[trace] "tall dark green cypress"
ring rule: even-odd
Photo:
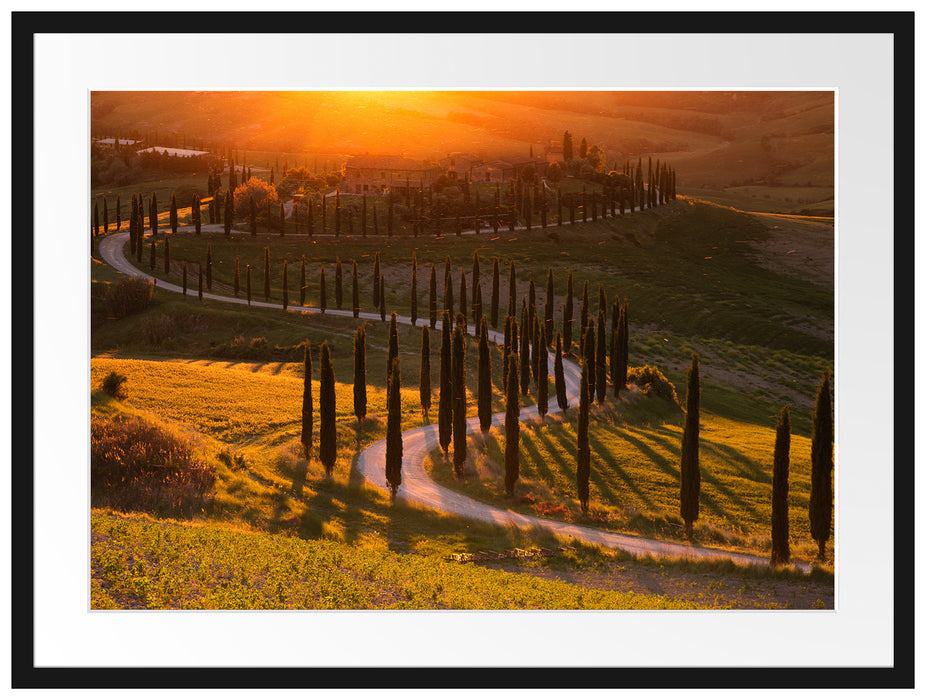
[[[438,406],[439,444],[445,454],[448,452],[452,436],[453,388],[451,369],[451,325],[449,312],[445,311],[441,315],[442,337],[440,351],[439,402]]]
[[[343,286],[342,265],[340,259],[336,258],[335,281],[335,292],[336,308],[341,310],[343,302]]]
[[[270,295],[270,269],[269,248],[265,246],[264,251],[265,254],[264,259],[264,295],[265,301],[269,301]]]
[[[171,260],[170,253],[170,240],[169,236],[165,235],[164,244],[164,272],[165,276],[169,274],[170,270],[170,264]]]
[[[538,382],[541,370],[541,358],[546,358],[546,354],[543,339],[543,330],[538,318],[535,317],[533,324],[531,355],[531,373],[535,382]]]
[[[119,232],[121,229],[121,195],[117,194],[115,213],[116,232]]]
[[[235,297],[237,297],[239,293],[240,289],[240,260],[236,256],[234,267],[234,272],[233,285]]]
[[[430,332],[427,326],[422,326],[421,353],[419,384],[419,392],[420,400],[423,416],[425,422],[429,421],[429,413],[431,405],[431,385],[430,362]]]
[[[358,318],[360,310],[358,273],[358,267],[356,261],[352,261],[352,313],[354,318]]]
[[[600,305],[598,312],[598,324],[596,340],[597,342],[595,360],[596,365],[595,374],[595,388],[597,401],[599,405],[603,403],[606,397],[607,385],[607,361],[606,342],[607,338],[606,327],[606,309]]]
[[[153,238],[157,235],[158,225],[158,207],[156,193],[153,192],[149,201],[149,227],[151,230]]]
[[[385,469],[387,483],[390,489],[391,501],[395,503],[397,491],[402,481],[401,471],[403,452],[403,442],[401,424],[402,415],[401,408],[401,366],[399,357],[395,357],[389,369],[387,389],[387,399],[388,411],[387,415]]]
[[[320,386],[320,400],[319,405],[320,427],[319,458],[325,469],[326,477],[331,478],[337,455],[336,414],[336,394],[334,370],[332,364],[330,351],[327,341],[323,341],[321,349]]]
[[[488,329],[486,317],[482,316],[479,326],[478,362],[478,411],[481,432],[486,432],[490,429],[492,417],[492,390],[491,357],[488,338]]]
[[[473,287],[472,297],[473,301],[472,305],[473,309],[473,320],[474,328],[478,330],[480,326],[483,316],[483,306],[481,282],[479,278],[476,278]]]
[[[499,311],[499,285],[500,281],[499,274],[499,261],[497,257],[493,261],[493,272],[490,305],[490,323],[493,328],[497,328]]]
[[[772,565],[787,564],[790,559],[788,499],[789,483],[791,429],[789,407],[785,406],[778,415],[777,421],[773,463],[771,530],[772,546],[770,561]]]
[[[588,287],[588,280],[586,280],[583,287],[583,294],[582,305],[580,311],[580,338],[584,335],[586,327],[588,326],[589,300]]]
[[[573,338],[572,326],[573,322],[573,306],[574,302],[573,271],[570,269],[567,279],[567,289],[563,312],[563,330],[564,352],[569,353],[571,350]]]
[[[313,409],[312,386],[312,367],[311,346],[310,341],[306,338],[304,350],[304,385],[302,409],[302,420],[301,441],[306,459],[310,459],[313,437]]]
[[[549,389],[548,374],[548,355],[544,344],[542,348],[538,348],[538,369],[537,382],[538,386],[537,395],[537,404],[538,412],[542,422],[548,411],[548,393]],[[538,339],[543,340],[543,333],[538,322],[537,327],[537,333]]]
[[[224,233],[226,238],[230,238],[230,233],[234,217],[234,202],[232,190],[230,188],[226,193],[223,210],[223,219]]]
[[[830,373],[826,371],[818,388],[812,420],[811,461],[811,480],[809,512],[811,535],[818,546],[818,558],[821,562],[825,559],[826,545],[832,526],[832,508],[833,504],[832,477],[834,465],[833,450],[834,428],[830,383]]]
[[[461,268],[460,273],[459,300],[459,310],[458,314],[463,316],[464,329],[467,323],[467,290],[465,273]]]
[[[379,295],[380,307],[379,309],[382,322],[385,321],[386,311],[385,284],[384,279],[384,275],[381,274],[379,280]]]
[[[528,315],[526,301],[522,305],[520,328],[521,333],[519,346],[520,350],[519,356],[520,364],[520,388],[523,395],[528,395],[531,373],[530,350],[530,344],[531,328]]]
[[[418,301],[417,284],[417,258],[415,253],[413,252],[411,281],[410,312],[411,322],[413,326],[416,325],[418,316],[417,305]]]
[[[565,380],[562,347],[562,338],[559,332],[557,332],[556,347],[556,353],[554,367],[555,390],[557,398],[557,402],[561,410],[565,412],[568,408],[568,401]]]
[[[509,363],[507,373],[506,396],[505,431],[506,442],[505,447],[505,491],[507,496],[513,497],[515,484],[519,477],[519,447],[520,433],[518,383],[518,358],[516,354],[511,354],[508,359]]]
[[[178,214],[175,194],[172,193],[170,203],[169,218],[172,235],[176,235],[178,228]]]
[[[613,342],[615,347],[612,353],[612,364],[611,371],[615,399],[619,397],[620,393],[624,388],[627,380],[628,362],[627,354],[628,344],[627,337],[626,304],[621,304],[618,314],[618,321]]]
[[[388,375],[389,368],[391,368],[393,359],[398,356],[399,352],[398,344],[397,317],[395,312],[391,312],[388,341],[387,374]]]
[[[465,465],[467,448],[466,443],[466,375],[465,352],[465,321],[462,313],[458,313],[452,341],[452,366],[453,400],[452,414],[453,430],[453,459],[454,471],[457,477],[462,477]]]
[[[596,346],[595,337],[595,325],[589,325],[586,328],[582,338],[582,345],[583,351],[582,358],[588,360],[587,377],[589,384],[589,390],[590,400],[593,399],[596,386],[596,373],[595,350]]]
[[[356,329],[354,339],[354,361],[353,394],[354,414],[357,420],[358,425],[366,418],[367,404],[365,358],[366,343],[365,338],[365,326],[362,325]]]
[[[379,290],[379,286],[378,282],[381,276],[380,265],[380,253],[376,252],[374,257],[373,278],[374,282],[373,287],[373,307],[378,309],[380,305]]]
[[[508,358],[511,353],[512,347],[512,324],[514,320],[513,316],[507,314],[504,331],[504,340],[502,352],[503,357],[502,364],[502,370],[503,376],[501,388],[503,392],[507,389]]]
[[[444,291],[444,310],[447,311],[452,319],[454,316],[453,309],[454,305],[453,294],[453,283],[451,274],[450,259],[448,256],[445,266]]]
[[[319,288],[319,305],[323,314],[326,310],[327,306],[327,297],[325,273],[325,269],[323,266],[320,271]]]
[[[548,347],[552,344],[553,340],[554,322],[554,285],[552,268],[548,268],[544,314],[544,344]]]
[[[684,522],[686,539],[691,540],[693,536],[693,524],[698,519],[699,509],[700,476],[699,455],[699,413],[700,391],[698,356],[694,353],[687,377],[686,415],[682,440],[680,473],[681,483],[680,513]]]
[[[588,513],[590,465],[589,424],[589,413],[590,395],[588,373],[590,362],[586,357],[582,362],[582,375],[580,385],[580,400],[577,431],[577,468],[576,473],[578,497],[583,515]]]
[[[429,320],[430,328],[434,329],[436,327],[437,315],[437,293],[436,270],[434,265],[432,263],[431,267],[429,283]]]

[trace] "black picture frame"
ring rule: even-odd
[[[350,667],[350,674],[341,668],[305,668],[125,667],[36,667],[34,654],[33,617],[37,601],[33,594],[33,515],[37,496],[33,484],[34,454],[32,446],[35,366],[33,340],[35,313],[29,292],[35,280],[36,266],[32,236],[34,229],[33,207],[24,205],[13,209],[11,285],[11,329],[17,340],[12,347],[12,436],[28,436],[11,444],[12,542],[11,678],[13,688],[421,688],[429,687],[514,688],[908,688],[914,687],[914,635],[913,476],[895,480],[893,600],[904,603],[893,608],[895,658],[893,667],[691,668],[677,667],[653,669],[615,667],[565,668],[472,668],[461,674],[458,669]],[[35,202],[33,159],[34,38],[38,34],[89,32],[104,34],[138,31],[172,33],[237,31],[245,26],[249,33],[279,33],[281,28],[312,26],[312,33],[343,31],[348,26],[352,33],[381,32],[400,27],[403,32],[514,33],[535,31],[581,34],[611,26],[632,27],[634,33],[796,33],[890,34],[893,38],[894,82],[894,134],[914,136],[914,12],[721,12],[615,13],[595,12],[401,13],[282,12],[193,13],[13,12],[11,35],[12,69],[12,161],[19,164],[13,184],[13,202]],[[896,328],[909,327],[914,295],[913,223],[914,168],[912,159],[894,143],[895,225],[894,291]],[[895,380],[895,462],[914,452],[913,393],[902,390]],[[894,363],[897,368],[914,367],[913,343],[894,343]]]

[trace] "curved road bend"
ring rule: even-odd
[[[439,447],[437,424],[431,424],[403,432],[402,482],[396,496],[408,502],[487,523],[523,528],[542,528],[561,536],[642,556],[700,559],[729,559],[739,564],[768,566],[768,558],[759,556],[626,535],[523,514],[482,503],[437,484],[427,474],[423,465],[428,454]],[[384,438],[368,447],[358,455],[355,467],[369,482],[388,492],[384,469],[386,442]],[[106,262],[119,271],[129,275],[154,280],[152,276],[136,268],[125,256],[124,247],[129,235],[125,232],[110,235],[100,243],[100,254]],[[580,367],[564,358],[564,369],[569,406],[578,406]],[[520,410],[520,420],[524,422],[538,418],[537,406],[526,406]],[[202,297],[223,302],[247,304],[245,299],[222,296],[204,292]],[[182,287],[162,280],[155,280],[156,287],[182,294]],[[467,434],[480,430],[478,417],[467,420]],[[500,345],[505,340],[502,333],[490,329],[489,340]],[[327,315],[353,317],[351,310],[325,310]],[[251,306],[281,309],[281,304],[252,301]],[[505,413],[501,412],[492,416],[492,426],[503,426]],[[287,310],[305,313],[320,313],[319,309],[296,306]],[[360,312],[359,318],[380,321],[379,313]],[[397,316],[397,322],[412,326],[410,317]],[[811,566],[795,562],[796,567],[808,573]],[[553,373],[553,353],[548,356],[549,372]],[[548,413],[560,412],[555,400]],[[418,319],[417,325],[426,325],[429,319]],[[469,325],[468,332],[476,334],[475,326]]]

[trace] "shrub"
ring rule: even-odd
[[[196,512],[201,512],[212,503],[215,474],[214,466],[195,456],[196,447],[190,441],[138,417],[109,419],[91,416],[91,501],[94,507],[106,507],[126,511],[149,511],[167,517],[190,517]]]
[[[237,187],[234,192],[234,204],[236,212],[247,212],[250,200],[252,197],[257,214],[265,212],[267,206],[277,204],[278,196],[275,188],[264,180],[254,177]]]
[[[130,277],[109,285],[104,300],[108,315],[114,318],[119,319],[144,310],[149,306],[153,293],[153,281],[137,277]]]
[[[127,397],[127,393],[124,385],[127,380],[126,376],[122,375],[115,371],[111,371],[103,380],[101,384],[101,389],[109,395],[115,398],[123,399]]]
[[[176,330],[176,326],[172,318],[166,315],[160,315],[155,317],[147,319],[142,328],[143,337],[148,344],[155,346],[160,346],[167,340],[173,336]]]
[[[640,387],[646,393],[660,397],[670,402],[674,405],[679,405],[678,399],[675,387],[661,372],[658,368],[652,365],[628,368],[627,381]]]

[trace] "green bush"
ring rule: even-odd
[[[174,335],[176,328],[174,321],[170,316],[164,315],[160,315],[145,320],[142,330],[143,336],[147,343],[154,346],[159,346]]]
[[[122,375],[115,371],[111,371],[103,380],[101,384],[101,389],[109,395],[115,398],[123,399],[127,397],[127,393],[124,386],[127,380],[126,376]]]
[[[153,281],[137,277],[123,279],[108,286],[104,300],[106,309],[109,316],[118,319],[143,311],[149,306],[153,293]]]
[[[658,368],[652,365],[647,365],[640,367],[628,367],[628,382],[639,386],[644,393],[660,397],[675,405],[679,405],[676,388],[661,372]]]

